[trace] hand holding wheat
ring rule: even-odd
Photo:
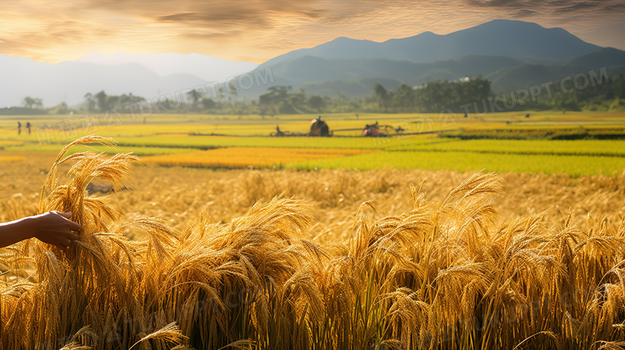
[[[46,213],[31,217],[32,223],[33,236],[46,243],[57,246],[59,249],[63,249],[67,247],[75,240],[80,237],[71,231],[80,231],[80,225],[70,220],[72,213],[70,212],[63,213],[56,211],[51,211]]]
[[[75,240],[80,237],[72,232],[80,230],[80,225],[70,220],[72,212],[63,213],[56,211],[51,211],[42,214],[13,221],[8,223],[0,224],[0,247],[7,246],[18,242],[22,240],[35,237],[44,242],[56,246],[60,249],[66,248]]]

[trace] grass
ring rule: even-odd
[[[19,141],[0,141],[0,148],[3,148],[9,146],[18,146],[23,144],[23,142]]]
[[[500,172],[545,173],[550,174],[567,174],[574,177],[599,174],[614,175],[622,173],[625,168],[625,158],[621,157],[589,156],[565,156],[561,155],[467,152],[450,151],[440,152],[421,151],[401,152],[391,152],[383,151],[369,154],[335,159],[325,159],[304,161],[287,164],[287,167],[296,169],[309,170],[325,168],[334,169],[354,169],[363,170],[393,168],[400,169],[452,170],[461,172],[482,170]]]
[[[185,159],[198,158],[197,150],[209,150],[217,148],[234,148],[233,152],[245,152],[244,148],[274,148],[283,159],[274,159],[273,163],[301,169],[312,169],[320,167],[370,169],[377,167],[420,167],[428,169],[472,170],[565,173],[575,176],[601,173],[612,174],[622,171],[625,140],[604,141],[592,140],[561,141],[555,140],[460,140],[456,138],[439,138],[435,135],[404,136],[388,138],[367,138],[359,136],[361,131],[336,132],[336,136],[328,138],[304,137],[268,137],[278,124],[283,131],[305,132],[315,115],[282,115],[273,117],[220,115],[184,115],[153,115],[148,117],[144,125],[138,115],[133,119],[128,115],[107,119],[102,116],[72,116],[72,118],[51,116],[21,116],[0,121],[0,145],[7,152],[30,151],[58,151],[71,139],[95,132],[116,138],[119,144],[117,152],[131,151],[142,156],[161,156],[192,153]],[[625,127],[625,113],[569,112],[565,113],[549,112],[530,112],[531,118],[525,118],[526,112],[512,112],[470,116],[465,119],[461,115],[443,114],[362,114],[358,117],[350,113],[323,115],[332,130],[347,128],[361,128],[376,121],[384,125],[401,126],[406,132],[445,131],[448,135],[468,133],[488,135],[509,134],[527,138],[550,133],[566,133],[582,124],[588,132],[617,133]],[[386,151],[373,156],[359,156],[307,161],[290,156],[281,149],[310,149],[339,150],[379,150]],[[90,120],[96,120],[95,126],[64,133],[59,130],[49,129],[43,134],[40,127],[46,123],[54,127],[72,121],[77,125]],[[17,135],[14,124],[19,120],[32,120],[34,133]],[[185,164],[206,164],[200,161]],[[76,151],[89,149],[81,146]],[[109,153],[105,148],[95,148]],[[213,134],[227,136],[207,136]]]
[[[625,141],[621,140],[577,140],[573,141],[545,140],[466,140],[462,141],[453,139],[447,140],[442,139],[438,142],[426,143],[417,142],[413,143],[407,142],[390,145],[384,149],[388,151],[420,151],[443,152],[464,152],[487,153],[512,154],[545,155],[575,155],[620,157],[625,156]]]

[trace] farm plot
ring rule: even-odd
[[[295,162],[309,160],[347,157],[372,152],[367,150],[343,149],[317,149],[295,148],[229,147],[231,148],[223,148],[172,155],[151,156],[143,158],[145,163],[149,163],[170,166],[187,166],[202,167],[225,168],[267,167],[276,166],[278,167]]]

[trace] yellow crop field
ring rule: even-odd
[[[65,144],[78,137],[96,133],[100,135],[117,138],[128,137],[139,137],[136,144],[140,144],[140,137],[154,136],[202,134],[207,135],[256,136],[268,136],[279,126],[281,130],[296,133],[308,133],[311,120],[319,116],[315,114],[278,115],[274,117],[254,115],[163,114],[155,114],[147,117],[145,124],[142,117],[123,114],[113,117],[105,115],[77,115],[70,116],[24,116],[23,121],[29,120],[34,127],[31,136],[24,132],[18,135],[15,121],[0,120],[0,139],[31,142],[50,141],[61,144]],[[551,111],[529,112],[530,118],[525,117],[527,112],[512,112],[508,112],[473,115],[465,119],[462,114],[452,113],[364,113],[357,115],[353,113],[344,113],[322,114],[322,119],[328,123],[331,131],[337,130],[336,136],[360,136],[365,125],[376,123],[403,128],[408,132],[443,131],[461,128],[470,130],[515,129],[546,127],[555,129],[581,125],[588,128],[593,126],[623,128],[625,124],[625,112],[595,112],[589,111],[560,113]],[[357,129],[349,131],[338,131],[344,129]]]
[[[372,152],[369,150],[347,149],[328,149],[284,148],[254,147],[231,147],[229,148],[220,148],[212,150],[192,152],[188,153],[153,156],[143,158],[143,162],[169,166],[177,165],[182,166],[212,167],[221,168],[231,168],[264,167],[277,166],[300,161],[342,157],[362,154]]]
[[[12,156],[0,156],[0,162],[12,162],[24,160],[24,157]]]
[[[23,142],[19,141],[14,141],[0,140],[0,149],[1,147],[12,146],[19,146],[23,144]]]
[[[3,221],[52,210],[73,212],[72,219],[81,225],[80,238],[66,251],[33,238],[0,250],[0,343],[5,349],[143,349],[164,348],[191,349],[517,349],[614,349],[623,338],[625,307],[625,229],[622,223],[625,212],[624,175],[571,178],[565,175],[504,174],[411,170],[342,171],[243,170],[221,171],[194,168],[132,167],[139,159],[128,152],[111,156],[88,152],[65,155],[66,147],[58,157],[42,153],[13,167],[1,167],[0,204]],[[99,137],[85,137],[75,144],[110,141]]]

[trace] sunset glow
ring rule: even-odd
[[[378,41],[411,36],[427,31],[445,34],[480,24],[493,19],[516,19],[535,22],[545,27],[561,27],[584,40],[599,45],[625,49],[625,25],[621,19],[625,11],[625,4],[621,1],[553,1],[455,0],[445,3],[429,1],[379,1],[355,0],[338,2],[330,1],[250,1],[208,2],[195,0],[165,1],[95,1],[91,0],[59,1],[28,0],[17,2],[4,2],[0,18],[0,53],[54,63],[65,60],[73,60],[93,52],[109,54],[120,51],[136,54],[166,52],[190,53],[194,52],[226,59],[261,63],[271,58],[289,51],[318,45],[340,36]]]

